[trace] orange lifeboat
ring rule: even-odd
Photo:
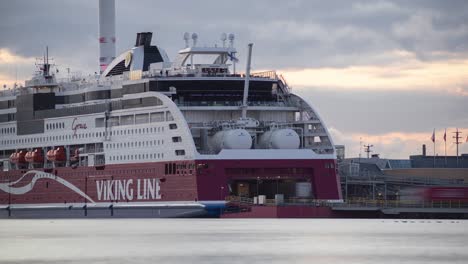
[[[26,163],[25,157],[26,155],[26,151],[22,150],[18,152],[16,152],[10,155],[10,162],[14,163],[15,164],[22,164]]]
[[[47,151],[46,156],[48,161],[55,161],[55,156],[53,148],[52,150]]]
[[[47,152],[46,157],[47,155],[47,160],[55,162],[65,162],[66,160],[66,155],[64,147],[57,147],[56,149],[50,150]]]
[[[10,162],[14,164],[16,164],[18,161],[17,152],[15,152],[11,154],[9,160],[10,158]]]
[[[44,162],[44,158],[42,154],[42,150],[37,148],[32,151],[27,152],[25,158],[27,162],[32,163],[42,163]]]
[[[25,160],[29,163],[32,163],[32,159],[33,151],[28,151],[25,156]]]
[[[65,148],[63,147],[58,147],[58,148],[54,150],[54,156],[55,162],[64,162],[66,161],[66,157]]]

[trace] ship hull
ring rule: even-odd
[[[237,185],[250,186],[247,195],[253,196],[271,193],[287,193],[291,184],[298,181],[311,183],[314,198],[328,200],[340,200],[339,184],[335,169],[326,167],[335,160],[271,160],[267,159],[251,160],[208,160],[199,159],[194,160],[171,162],[152,162],[131,164],[109,165],[98,167],[61,167],[50,169],[16,170],[1,172],[0,193],[0,218],[79,218],[83,217],[96,218],[116,217],[121,218],[136,217],[190,217],[219,216],[226,204],[226,197],[243,195]]]

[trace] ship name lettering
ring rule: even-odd
[[[80,129],[87,129],[87,124],[85,123],[79,123],[75,124],[75,123],[78,119],[79,118],[74,118],[73,122],[72,123],[72,129],[74,133],[74,136],[76,136],[77,130]]]
[[[152,178],[154,179],[136,179],[136,189],[134,189],[133,179],[123,180],[100,180],[96,181],[97,200],[102,201],[130,201],[134,199],[139,200],[154,200],[161,199],[160,188],[160,183],[159,179]],[[136,190],[136,196],[135,198],[134,194]]]

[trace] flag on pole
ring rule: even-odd
[[[434,130],[431,138],[432,142],[436,143],[435,142],[435,128]]]
[[[444,134],[443,138],[446,143],[446,128]]]

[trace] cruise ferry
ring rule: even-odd
[[[184,34],[185,44],[172,62],[161,47],[152,44],[152,32],[137,33],[135,46],[117,56],[106,65],[101,74],[95,74],[84,77],[73,76],[63,79],[57,79],[46,55],[37,74],[22,87],[0,91],[0,218],[79,217],[185,217],[215,215],[224,208],[228,197],[303,199],[342,201],[334,146],[326,126],[309,102],[295,94],[282,76],[273,71],[250,73],[250,65],[252,45],[247,46],[248,54],[246,72],[238,73],[234,34],[222,35],[222,44],[211,47],[197,47],[197,34]]]

